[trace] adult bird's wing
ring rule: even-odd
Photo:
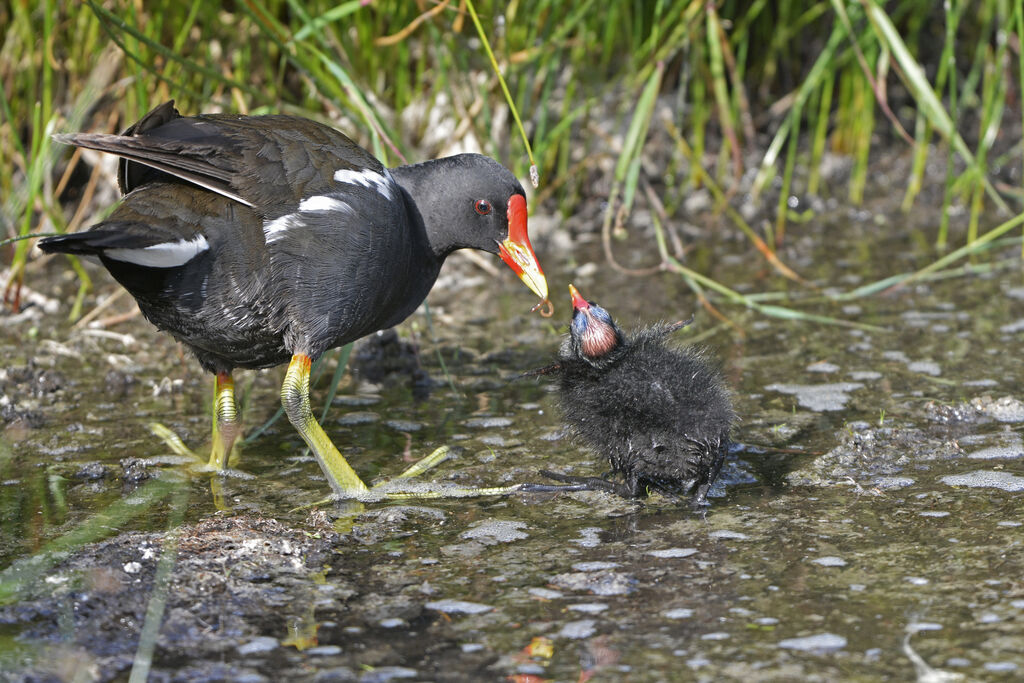
[[[347,137],[334,129],[307,119],[281,115],[253,116],[218,114],[181,117],[169,101],[157,107],[120,135],[78,133],[54,135],[58,142],[115,154],[123,158],[119,167],[119,184],[125,193],[156,180],[178,180],[193,184],[257,209],[262,213],[281,213],[274,210],[280,203],[290,207],[305,198],[330,191],[335,186],[334,175],[340,171],[384,173],[383,164]]]

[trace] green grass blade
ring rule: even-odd
[[[929,119],[934,128],[951,141],[956,152],[970,165],[975,165],[975,158],[955,128],[952,120],[932,88],[922,67],[910,52],[887,14],[874,0],[863,0],[863,5],[879,38],[891,52],[900,66],[905,82],[919,107]],[[1009,212],[1009,208],[987,178],[983,176],[982,180],[987,194],[1001,210]]]

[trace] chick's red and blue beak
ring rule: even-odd
[[[571,284],[569,284],[569,290],[573,306],[575,311],[587,311],[590,307],[589,303],[585,300],[576,288]]]
[[[621,334],[608,313],[602,308],[585,300],[573,284],[568,284],[574,310],[572,321],[570,327],[570,335],[579,343],[579,349],[586,360],[593,361],[600,359],[624,343]]]
[[[525,197],[520,194],[514,194],[508,199],[507,216],[509,228],[508,237],[499,243],[499,254],[501,258],[526,285],[533,292],[542,299],[542,304],[548,302],[548,288],[546,280],[530,242],[527,227],[527,209]]]

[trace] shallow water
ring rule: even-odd
[[[0,563],[7,606],[0,609],[0,663],[8,680],[85,671],[101,680],[126,679],[148,611],[162,605],[163,626],[155,645],[152,680],[495,680],[510,676],[555,680],[940,680],[942,673],[977,680],[1016,680],[1024,669],[1024,530],[1019,497],[1024,489],[1024,371],[1019,350],[1024,332],[1024,294],[1019,269],[914,285],[890,294],[807,309],[882,329],[874,330],[782,321],[723,306],[744,337],[702,312],[680,341],[697,337],[721,357],[741,416],[735,449],[705,511],[657,497],[636,503],[600,493],[522,494],[492,499],[347,505],[310,513],[327,488],[290,426],[280,420],[244,448],[229,477],[195,473],[146,430],[157,419],[201,452],[209,427],[207,378],[167,340],[138,321],[115,329],[132,339],[70,332],[56,314],[10,322],[0,329],[7,366],[0,385],[10,405],[0,446]],[[419,312],[401,331],[419,340],[419,362],[435,383],[423,401],[407,373],[385,381],[347,380],[324,426],[363,478],[393,475],[442,444],[458,452],[425,479],[469,486],[496,486],[537,479],[541,467],[600,475],[604,464],[563,437],[549,388],[535,379],[510,381],[517,373],[549,363],[569,312],[563,284],[570,279],[629,328],[637,322],[688,317],[697,304],[675,275],[631,279],[608,270],[585,245],[568,258],[546,262],[558,311],[550,322],[527,313],[530,303],[506,274],[500,284],[457,266],[433,299],[430,318]],[[873,228],[860,222],[838,239],[818,233],[794,241],[781,256],[817,287],[847,290],[901,270],[922,256],[911,243],[875,238],[870,249],[842,242]],[[809,291],[776,279],[737,241],[697,247],[689,263],[742,291]],[[240,387],[250,383],[244,421],[254,428],[274,415],[280,371],[238,375]],[[184,524],[172,544],[164,530]]]

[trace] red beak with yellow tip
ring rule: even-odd
[[[548,299],[548,288],[546,280],[530,242],[527,227],[527,209],[525,197],[516,193],[509,198],[507,208],[507,217],[509,228],[508,238],[499,243],[499,254],[502,259],[525,284],[532,291],[544,301]]]

